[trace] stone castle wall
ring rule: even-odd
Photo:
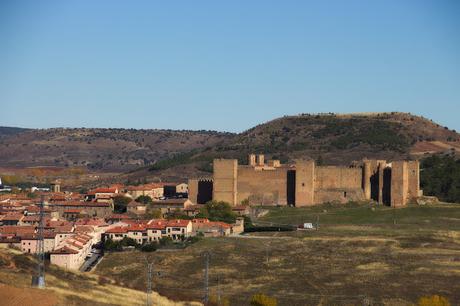
[[[272,204],[285,205],[292,202],[293,194],[287,190],[295,190],[295,206],[305,206],[318,204],[326,202],[337,202],[344,203],[351,201],[373,200],[382,204],[397,206],[405,205],[410,201],[420,195],[419,182],[419,161],[395,161],[389,164],[384,160],[363,160],[360,165],[351,167],[337,166],[316,166],[313,160],[297,160],[293,165],[281,165],[278,160],[265,162],[264,155],[249,155],[249,165],[239,165],[236,159],[214,159],[213,190],[213,200],[225,201],[235,206],[247,201],[251,204],[261,204],[268,205]],[[189,191],[192,202],[196,197],[195,188],[197,184],[192,179],[189,183]],[[288,172],[295,172],[295,183],[288,183]],[[289,188],[288,184],[293,184]]]

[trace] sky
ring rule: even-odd
[[[326,112],[340,113],[394,111],[409,112],[429,118],[452,129],[460,129],[460,0],[401,0],[257,1],[101,1],[48,1],[0,0],[0,126],[14,126],[36,128],[61,127],[103,127],[211,130],[239,132],[256,125],[284,115]]]

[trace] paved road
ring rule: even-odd
[[[80,267],[80,271],[83,272],[89,272],[96,264],[102,257],[102,255],[98,253],[92,253],[92,256],[84,262],[84,264]]]

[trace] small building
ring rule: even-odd
[[[38,236],[36,233],[29,235],[23,235],[21,238],[21,251],[25,253],[29,253],[33,254],[37,253],[38,241],[39,240]],[[53,251],[55,247],[55,233],[51,232],[46,232],[48,233],[44,233],[43,237],[44,245],[44,252],[47,253]]]
[[[2,216],[4,217],[0,219],[1,225],[6,225],[6,226],[10,225],[15,226],[23,224],[21,223],[25,216],[22,214],[16,213],[12,213],[14,214],[9,214]]]
[[[192,219],[193,234],[195,235],[200,233],[207,237],[212,237],[227,236],[232,233],[231,229],[231,225],[223,222],[211,221],[205,218],[198,219]]]
[[[153,201],[152,205],[152,208],[160,209],[162,213],[163,216],[165,216],[169,214],[169,213],[183,211],[188,207],[193,204],[189,199],[183,198],[179,198],[181,199],[171,199],[159,200]]]
[[[193,229],[191,220],[175,219],[177,220],[169,220],[166,225],[166,235],[174,240],[178,240],[184,238],[190,237],[192,234]]]
[[[137,215],[141,215],[145,214],[147,209],[147,205],[143,203],[138,202],[134,200],[127,204],[127,212],[130,213]]]
[[[86,256],[90,254],[93,240],[91,235],[83,233],[77,233],[77,234],[66,239],[52,252],[50,254],[50,262],[63,268],[71,270],[78,270],[85,261]]]

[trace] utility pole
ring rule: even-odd
[[[218,274],[217,279],[217,306],[220,306],[221,304],[221,298],[220,283],[220,278]]]
[[[393,218],[394,226],[396,226],[396,207],[397,206],[393,205]]]
[[[205,293],[203,303],[206,306],[208,305],[209,299],[209,274],[208,276],[209,270],[209,265],[210,253],[207,251],[203,254],[205,258],[205,265],[204,284],[204,289]]]
[[[44,241],[44,197],[42,194],[39,206],[39,224],[36,235],[37,240],[36,251],[38,264],[37,265],[37,275],[32,277],[32,285],[39,288],[45,288],[45,265],[44,260],[45,262]]]
[[[266,248],[266,263],[268,266],[269,262],[269,243],[267,243]]]
[[[146,306],[150,306],[152,303],[151,299],[152,287],[153,268],[153,262],[149,262],[146,256],[147,272],[147,280],[146,299]]]

